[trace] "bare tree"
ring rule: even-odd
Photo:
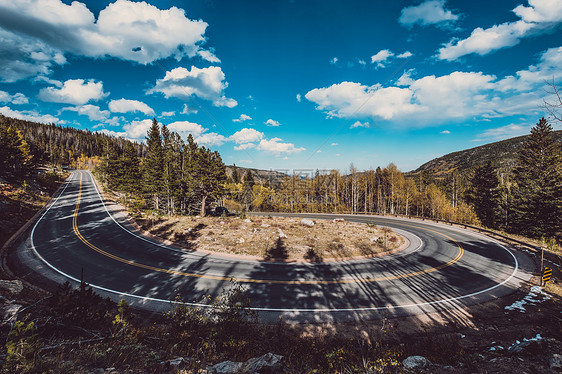
[[[551,102],[544,100],[544,105],[545,109],[549,112],[553,119],[559,122],[562,122],[562,99],[560,91],[557,88],[553,78],[552,83],[547,83],[552,89],[551,93],[553,96],[553,102]]]

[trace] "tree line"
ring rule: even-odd
[[[258,211],[391,214],[426,217],[482,225],[486,227],[536,238],[561,238],[562,196],[562,147],[553,134],[552,126],[543,118],[534,126],[519,152],[514,166],[508,167],[496,165],[491,161],[466,172],[451,170],[439,177],[426,171],[415,174],[401,172],[394,164],[361,172],[352,165],[344,174],[338,170],[318,171],[308,176],[296,175],[286,176],[279,184],[255,178],[250,169],[243,171],[236,168],[227,176],[220,154],[198,145],[190,135],[186,140],[154,120],[143,144],[104,134],[55,125],[39,124],[0,116],[0,176],[22,176],[46,160],[58,165],[88,166],[94,169],[99,179],[110,189],[122,194],[126,202],[140,209],[149,209],[162,214],[205,214],[212,205],[225,205],[234,210],[254,210]]]
[[[351,164],[348,172],[342,174],[338,170],[318,171],[312,177],[297,175],[287,176],[278,187],[272,182],[255,183],[250,169],[243,174],[234,168],[226,183],[226,203],[234,208],[263,211],[323,213],[361,213],[418,216],[470,224],[478,224],[489,228],[536,238],[555,238],[560,241],[562,233],[562,148],[553,133],[552,126],[542,117],[520,149],[514,166],[510,168],[500,167],[492,162],[475,166],[467,172],[450,171],[443,176],[438,177],[426,171],[415,174],[404,174],[392,163],[386,167],[360,172]]]

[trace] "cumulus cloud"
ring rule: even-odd
[[[110,111],[116,113],[141,112],[146,115],[150,115],[154,117],[155,113],[153,109],[143,102],[135,100],[130,100],[122,98],[118,100],[111,100],[108,105]]]
[[[99,106],[88,104],[74,107],[68,107],[61,109],[64,111],[75,111],[80,115],[84,115],[88,117],[92,121],[104,121],[109,120],[110,112],[106,110],[100,110]]]
[[[513,11],[520,19],[513,22],[507,22],[484,29],[480,27],[474,29],[468,38],[459,40],[454,39],[450,41],[438,50],[437,57],[443,60],[453,61],[462,56],[474,53],[481,55],[485,55],[499,49],[513,46],[518,44],[522,38],[544,33],[558,26],[562,21],[562,2],[555,0],[529,0],[529,6],[518,5]]]
[[[410,6],[402,9],[398,22],[404,26],[411,27],[416,24],[423,26],[438,24],[449,24],[459,20],[459,15],[453,13],[452,11],[445,9],[445,0],[428,0],[416,6]]]
[[[331,117],[354,119],[370,118],[388,120],[403,126],[426,126],[452,120],[460,120],[468,118],[485,119],[515,115],[539,114],[543,101],[545,81],[562,79],[562,47],[545,50],[540,56],[538,63],[513,75],[501,78],[479,72],[464,72],[458,71],[442,76],[429,76],[414,78],[415,71],[411,70],[404,73],[397,81],[395,86],[385,87],[379,84],[369,86],[354,82],[343,82],[327,87],[314,89],[305,94],[306,99],[316,104],[318,110],[324,111]]]
[[[406,51],[402,53],[396,56],[396,57],[401,59],[406,58],[408,58],[414,55],[409,51]]]
[[[46,123],[62,123],[63,121],[49,114],[45,115],[41,114],[36,111],[32,110],[27,110],[23,111],[13,110],[5,105],[4,107],[0,107],[0,114],[8,117],[35,122]]]
[[[448,130],[444,130],[439,133],[441,134],[450,134],[452,133]]]
[[[161,113],[161,116],[164,117],[170,117],[175,115],[175,111],[165,111]]]
[[[71,79],[64,82],[63,86],[59,88],[55,87],[47,87],[40,90],[38,97],[42,100],[47,102],[64,103],[78,105],[83,105],[90,101],[97,101],[109,95],[103,91],[103,82],[96,82],[91,79],[86,82],[84,79]]]
[[[219,146],[223,144],[228,139],[223,136],[223,135],[212,132],[207,132],[209,133],[204,133],[200,135],[194,139],[198,144],[203,145],[208,147],[215,146]]]
[[[350,129],[359,128],[369,128],[370,126],[369,122],[363,122],[357,121],[351,125],[350,128]]]
[[[489,141],[489,142],[502,140],[524,135],[530,134],[531,125],[513,124],[508,125],[495,128],[489,129],[478,135],[474,140],[475,141],[480,142]]]
[[[384,67],[389,59],[390,58],[395,55],[394,54],[394,53],[387,49],[383,49],[385,50],[381,50],[371,57],[371,63],[376,64],[377,67],[380,68]]]
[[[306,150],[306,149],[302,147],[298,148],[292,143],[283,143],[281,139],[276,137],[269,140],[263,138],[257,146],[256,149],[266,151],[277,155],[297,153]]]
[[[281,124],[279,122],[272,119],[268,119],[265,123],[267,125],[271,127],[279,127]]]
[[[126,134],[125,138],[126,137],[132,140],[143,141],[145,140],[148,131],[152,125],[152,120],[148,119],[143,120],[136,120],[124,125],[123,128]]]
[[[185,121],[177,121],[167,125],[168,129],[171,131],[177,132],[182,138],[186,138],[190,133],[194,138],[198,137],[206,131],[202,126],[196,123]]]
[[[296,95],[296,98],[298,102],[301,102],[302,98],[301,94],[300,93]]]
[[[200,110],[196,107],[191,105],[184,104],[182,109],[181,114],[186,114],[186,115],[199,113],[197,112]]]
[[[241,114],[239,118],[237,119],[233,119],[233,122],[242,122],[250,120],[252,120],[253,119],[249,116],[245,114]]]
[[[264,138],[264,133],[263,133],[252,128],[244,128],[231,135],[229,139],[237,144],[246,144],[251,143],[258,142]]]
[[[13,95],[9,94],[9,93],[4,91],[0,91],[0,102],[5,103],[9,103],[18,105],[30,103],[28,99],[25,95],[21,93],[17,93]]]
[[[225,106],[231,108],[237,105],[237,101],[224,97],[224,91],[228,85],[225,79],[225,75],[220,67],[214,66],[202,69],[192,66],[190,71],[181,66],[165,73],[164,79],[158,79],[155,86],[147,92],[150,93],[160,93],[164,94],[166,98],[174,97],[186,100],[194,96],[211,101],[216,107]]]
[[[0,26],[14,35],[22,35],[36,39],[61,53],[65,52],[88,57],[101,58],[109,56],[145,64],[164,58],[172,56],[179,60],[185,56],[191,57],[198,55],[212,62],[216,62],[217,58],[210,52],[201,50],[201,46],[205,41],[204,33],[208,24],[200,20],[192,20],[187,17],[184,10],[174,7],[162,10],[146,2],[135,2],[127,0],[117,0],[100,11],[97,19],[84,3],[75,1],[68,5],[59,0],[31,0],[20,2],[1,0],[0,5]]]

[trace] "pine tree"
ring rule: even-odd
[[[471,180],[472,186],[471,192],[469,195],[469,200],[472,204],[478,218],[484,226],[491,228],[498,228],[499,208],[499,182],[495,168],[492,165],[491,160],[484,166],[479,166],[475,169],[474,174]]]
[[[5,176],[9,174],[15,176],[22,176],[27,171],[28,161],[30,161],[30,150],[28,145],[20,131],[11,126],[0,125],[0,174]]]
[[[119,186],[122,191],[127,193],[133,195],[139,192],[140,188],[141,173],[140,170],[140,161],[137,154],[137,151],[131,142],[126,142],[123,154],[120,160],[120,165],[121,173]]]
[[[236,184],[240,183],[240,176],[238,172],[238,170],[235,164],[234,163],[233,168],[232,174],[231,176],[232,182]]]
[[[548,238],[553,237],[560,232],[562,211],[562,160],[561,145],[553,138],[552,126],[542,117],[537,124],[531,130],[531,134],[523,146],[519,154],[517,166],[514,171],[514,179],[515,185],[513,189],[514,221],[514,228],[520,233],[537,238],[544,237]]]
[[[145,193],[149,198],[151,207],[156,210],[160,210],[160,198],[162,194],[163,186],[162,187],[163,167],[163,156],[162,141],[160,133],[160,127],[156,119],[153,119],[152,127],[148,130],[146,139],[147,141],[147,153],[145,158],[143,161],[143,188]]]

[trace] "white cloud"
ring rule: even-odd
[[[392,120],[395,124],[405,126],[425,126],[442,123],[446,121],[467,119],[473,117],[478,120],[515,115],[530,115],[539,114],[542,101],[541,94],[544,90],[546,81],[562,77],[559,67],[562,63],[562,47],[547,50],[541,55],[539,63],[502,79],[479,72],[455,72],[439,77],[432,75],[416,79],[411,76],[415,73],[412,69],[397,80],[396,86],[384,87],[380,85],[367,86],[354,82],[344,82],[327,87],[314,89],[308,92],[305,97],[318,105],[316,109],[324,111],[331,117],[354,119],[369,118],[387,120]]]
[[[223,144],[227,139],[222,135],[215,133],[211,132],[209,133],[204,133],[200,135],[194,139],[198,144],[203,145],[208,147],[213,146],[219,146]]]
[[[58,51],[61,56],[63,52],[89,57],[102,58],[109,56],[145,64],[167,57],[174,56],[178,61],[185,56],[193,57],[197,54],[208,61],[215,62],[216,58],[212,53],[200,50],[205,40],[204,34],[208,24],[200,20],[191,20],[187,18],[184,10],[174,7],[162,10],[145,2],[136,2],[125,0],[117,0],[100,11],[97,20],[92,12],[83,3],[75,1],[68,5],[59,0],[39,0],[15,1],[3,0],[0,4],[0,26],[11,33],[39,40],[43,44]],[[32,51],[38,53],[44,52],[45,48],[38,48]],[[36,56],[41,59],[46,56]]]
[[[199,50],[197,53],[197,55],[211,63],[220,63],[221,61],[216,56],[213,52],[206,50]]]
[[[198,107],[192,106],[193,105],[184,104],[182,109],[181,114],[187,114],[185,115],[193,114],[197,114],[199,110]]]
[[[390,58],[395,55],[394,54],[394,53],[387,49],[383,49],[385,50],[381,50],[371,57],[371,63],[375,64],[376,62],[378,68],[381,68],[385,66],[389,58]]]
[[[363,66],[367,66],[365,65],[367,64],[365,60],[361,59],[358,59],[358,63]]]
[[[161,113],[162,118],[163,117],[170,117],[175,115],[175,111],[170,111],[166,112],[167,111]]]
[[[532,126],[530,125],[512,124],[504,126],[487,130],[477,136],[474,140],[478,142],[489,141],[497,141],[501,140],[529,134]]]
[[[63,86],[61,88],[49,87],[41,89],[38,96],[41,100],[49,102],[64,103],[78,105],[82,105],[92,100],[97,101],[105,97],[110,93],[103,93],[103,82],[96,82],[91,79],[86,82],[84,79],[71,79],[64,82]]]
[[[338,58],[336,57],[335,57],[330,60],[330,64],[336,64],[338,62]]]
[[[9,103],[18,105],[30,103],[28,99],[25,95],[21,93],[17,93],[13,95],[11,95],[8,93],[4,91],[0,91],[0,102],[5,103]]]
[[[253,143],[245,143],[247,144],[242,144],[238,146],[234,146],[234,149],[237,150],[245,150],[249,149],[254,148],[257,146]]]
[[[194,96],[211,101],[216,107],[225,106],[231,108],[237,105],[237,101],[224,97],[224,91],[228,85],[225,79],[225,75],[220,67],[214,66],[200,69],[192,65],[191,70],[179,67],[167,72],[163,79],[158,79],[155,86],[147,92],[150,93],[160,93],[164,94],[166,98],[174,97],[187,100]]]
[[[244,128],[231,135],[229,139],[237,144],[246,144],[251,143],[258,142],[264,138],[264,133],[263,133],[252,128]]]
[[[408,58],[414,55],[409,51],[407,51],[400,54],[395,57],[402,59],[404,58]]]
[[[351,125],[350,128],[350,129],[359,128],[369,128],[370,126],[369,122],[365,122],[363,123],[359,121],[357,121]]]
[[[448,130],[444,130],[439,133],[441,134],[450,134],[452,133]]]
[[[522,5],[517,6],[513,11],[521,19],[514,22],[507,22],[484,29],[480,27],[474,29],[468,38],[459,40],[453,39],[440,48],[437,55],[439,59],[451,61],[468,54],[475,53],[481,55],[485,55],[499,49],[513,46],[518,44],[522,38],[544,33],[558,26],[562,21],[562,3],[558,0],[529,0],[529,8]]]
[[[126,137],[133,140],[144,141],[146,137],[148,131],[152,125],[152,120],[148,119],[138,121],[136,120],[130,123],[123,126],[123,131],[125,129]]]
[[[3,116],[35,122],[44,123],[62,123],[63,121],[51,115],[47,114],[48,115],[43,115],[33,110],[21,111],[13,110],[6,106],[0,108],[0,114],[5,115]]]
[[[268,119],[265,123],[267,125],[271,127],[279,127],[281,124],[279,122],[272,119]]]
[[[306,150],[305,148],[297,148],[294,144],[290,143],[281,143],[282,139],[276,137],[269,140],[263,138],[257,146],[256,149],[265,151],[273,153],[277,155],[297,153]]]
[[[74,107],[68,107],[61,109],[64,111],[74,111],[81,115],[86,115],[92,121],[105,121],[109,118],[110,112],[106,110],[101,111],[99,106],[88,104]]]
[[[195,138],[201,136],[206,130],[199,124],[186,121],[177,121],[167,125],[167,128],[171,131],[177,132],[182,138],[186,138],[190,133]]]
[[[405,26],[411,27],[415,24],[418,24],[422,26],[437,24],[449,24],[458,20],[459,15],[453,14],[453,12],[444,8],[445,0],[430,0],[422,3],[420,5],[407,7],[402,10],[399,19],[399,23]]]
[[[298,102],[301,102],[302,98],[300,93],[296,95],[296,98]]]
[[[117,137],[127,138],[127,133],[125,132],[119,132],[111,130],[105,129],[97,130],[97,132],[110,136]]]
[[[108,105],[110,111],[113,112],[120,113],[137,112],[141,112],[147,115],[155,116],[155,113],[153,109],[143,102],[136,100],[130,100],[122,98],[118,100],[111,100]]]
[[[241,114],[239,118],[237,119],[233,119],[233,122],[243,122],[248,120],[252,120],[253,119],[249,116],[245,114]]]
[[[331,146],[335,146],[340,145],[338,143],[334,142],[335,143],[331,143]]]

